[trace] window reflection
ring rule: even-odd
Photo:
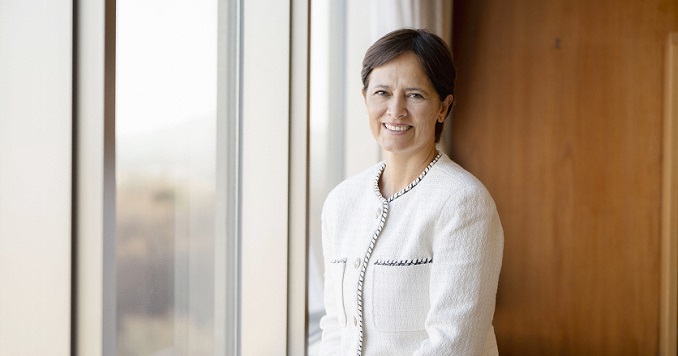
[[[174,1],[158,0],[117,0],[116,129],[117,210],[117,350],[120,355],[214,354],[215,265],[216,119],[217,36],[217,0]]]

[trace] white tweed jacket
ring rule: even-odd
[[[494,355],[498,354],[492,322],[503,250],[503,232],[493,199],[477,179],[443,154],[409,187],[388,199],[383,198],[375,184],[383,169],[384,162],[339,184],[327,197],[322,214],[322,236],[325,271],[325,300],[326,314],[321,320],[322,336],[321,355],[464,355]]]

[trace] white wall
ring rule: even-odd
[[[68,355],[70,350],[71,168],[72,2],[67,0],[3,0],[0,4],[0,355]]]

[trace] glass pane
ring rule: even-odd
[[[345,148],[347,136],[347,116],[346,77],[355,73],[346,73],[348,61],[355,60],[355,56],[347,52],[351,38],[347,38],[345,26],[348,21],[347,1],[315,1],[311,7],[311,15],[310,110],[310,174],[308,280],[308,331],[307,340],[309,356],[318,355],[321,336],[319,325],[320,318],[325,314],[323,299],[324,271],[321,238],[321,212],[326,196],[346,175],[346,161]],[[355,86],[358,94],[360,86]],[[359,117],[363,117],[364,113],[360,112]]]
[[[117,0],[116,123],[117,221],[117,350],[120,355],[164,355],[215,354],[215,345],[223,344],[223,340],[214,340],[221,330],[214,318],[223,302],[215,300],[215,295],[224,295],[214,288],[224,288],[223,273],[214,266],[224,266],[223,255],[215,255],[215,247],[221,246],[216,231],[223,231],[216,213],[217,193],[224,191],[217,179],[217,27],[218,23],[217,0],[170,1],[164,0]]]
[[[311,8],[310,85],[310,152],[308,282],[308,302],[307,306],[308,326],[307,343],[308,356],[318,355],[321,336],[319,320],[325,314],[323,299],[324,272],[321,233],[321,211],[326,196],[336,185],[346,178],[362,171],[380,160],[380,148],[372,137],[368,124],[361,90],[362,86],[360,75],[362,59],[372,40],[370,36],[374,16],[380,18],[382,14],[373,15],[371,6],[365,6],[365,1],[351,0],[313,1]]]

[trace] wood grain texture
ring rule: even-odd
[[[664,152],[662,208],[663,212],[662,225],[662,259],[660,341],[661,355],[674,355],[678,353],[677,341],[678,325],[678,222],[678,33],[673,33],[668,36],[666,57],[664,141]]]
[[[451,144],[447,149],[451,156],[483,181],[496,200],[505,230],[505,254],[494,321],[501,355],[656,355],[659,349],[661,207],[664,70],[666,35],[678,28],[678,5],[676,1],[588,0],[456,0],[454,12],[454,51],[459,74]]]

